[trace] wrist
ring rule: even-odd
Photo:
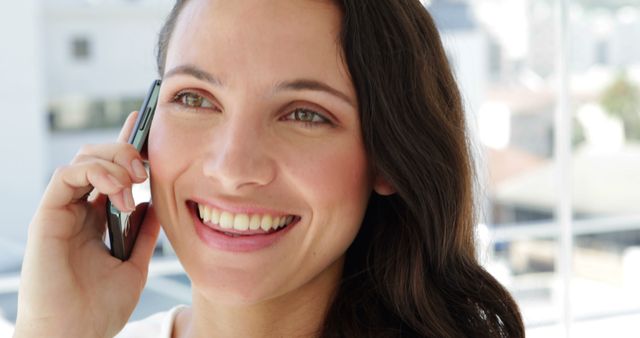
[[[24,325],[17,323],[14,330],[13,338],[38,338],[42,337],[55,338],[84,337],[91,338],[100,338],[103,336],[98,335],[90,329],[64,327],[46,327],[42,325]]]

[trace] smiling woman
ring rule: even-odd
[[[118,262],[98,244],[105,220],[99,211],[105,196],[122,196],[137,179],[132,167],[141,156],[124,144],[86,147],[71,165],[56,172],[31,226],[16,332],[17,337],[56,332],[66,336],[111,336],[122,330],[142,289],[153,244],[160,223],[193,285],[193,303],[124,327],[121,337],[296,337],[522,337],[523,328],[518,309],[508,293],[476,262],[473,240],[472,174],[461,100],[432,20],[419,1],[215,1],[177,1],[159,37],[158,69],[163,81],[145,155],[151,167],[152,203],[130,261]],[[80,203],[72,197],[92,186],[102,194],[93,201]],[[41,276],[56,276],[46,286],[36,282]],[[131,130],[131,120],[123,128],[122,140]],[[47,227],[61,228],[55,235],[43,230]],[[69,312],[57,311],[62,304]]]

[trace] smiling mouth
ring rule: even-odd
[[[252,236],[259,235],[268,235],[282,230],[299,221],[300,217],[296,215],[247,214],[243,213],[233,213],[221,210],[191,201],[187,203],[200,220],[205,226],[230,237]]]

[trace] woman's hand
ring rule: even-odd
[[[29,228],[29,233],[21,276],[15,337],[111,337],[118,333],[126,323],[137,303],[146,280],[149,261],[152,255],[159,229],[153,208],[149,206],[130,259],[124,262],[111,256],[102,239],[106,229],[105,203],[107,195],[119,210],[133,211],[131,184],[143,182],[146,178],[140,155],[126,140],[135,122],[136,113],[132,113],[123,126],[117,143],[84,147],[76,156],[70,165],[57,169],[51,179]],[[92,191],[90,199],[85,198]]]

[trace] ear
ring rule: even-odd
[[[394,194],[396,191],[395,189],[385,178],[378,174],[375,178],[373,186],[374,191],[380,195],[381,195],[385,196]]]

